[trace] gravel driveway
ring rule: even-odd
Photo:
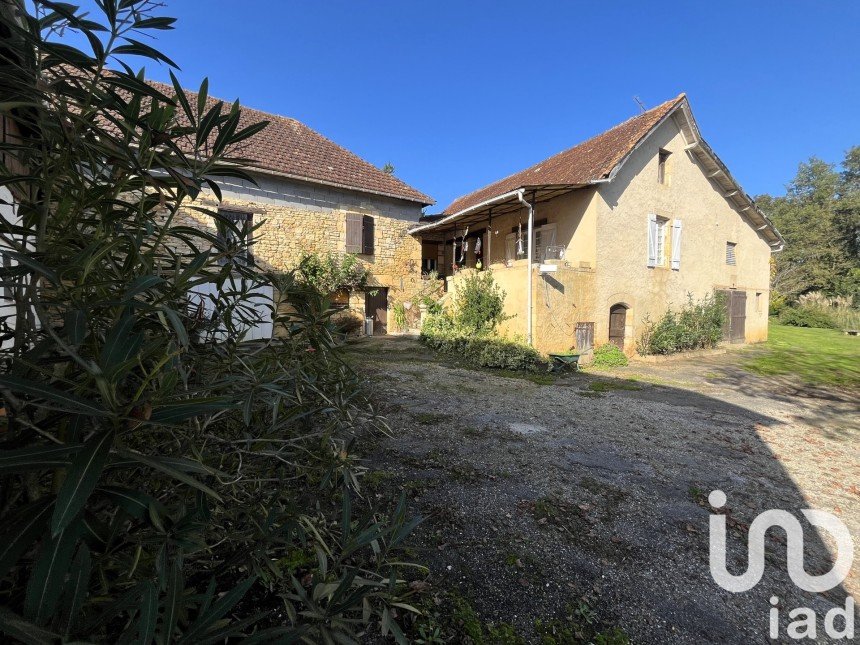
[[[374,391],[393,430],[367,457],[372,482],[408,491],[413,509],[428,519],[415,531],[419,559],[430,565],[433,588],[454,589],[472,603],[483,621],[511,623],[526,639],[534,639],[534,622],[558,615],[581,598],[589,598],[602,624],[621,626],[636,643],[761,643],[768,642],[769,598],[778,595],[782,639],[789,610],[802,605],[818,611],[819,642],[828,642],[822,630],[824,612],[860,589],[857,564],[844,586],[820,595],[797,590],[785,572],[784,533],[770,531],[765,576],[753,590],[742,594],[727,593],[715,584],[708,569],[708,492],[719,488],[728,495],[729,569],[738,574],[746,569],[746,527],[760,511],[778,507],[799,515],[799,509],[812,507],[836,513],[860,540],[860,461],[857,422],[860,416],[856,393],[810,390],[785,380],[753,376],[738,367],[743,351],[686,362],[634,366],[609,373],[576,374],[545,383],[472,369],[436,357],[411,338],[389,337],[350,344],[346,353]],[[806,525],[806,571],[816,573],[831,569],[828,544]]]

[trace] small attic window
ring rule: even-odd
[[[736,248],[737,244],[733,242],[726,242],[726,265],[736,265]]]
[[[658,155],[658,183],[662,184],[666,184],[668,179],[667,170],[667,161],[671,153],[665,149],[660,149]]]

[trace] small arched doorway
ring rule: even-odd
[[[610,343],[614,344],[621,349],[624,350],[624,344],[626,325],[627,306],[619,303],[614,305],[610,308],[609,325],[609,339]]]

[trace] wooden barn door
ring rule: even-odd
[[[387,296],[388,292],[388,288],[376,288],[367,291],[365,295],[365,309],[367,317],[373,318],[373,331],[374,335],[383,335],[387,333],[387,314],[388,300]]]
[[[610,312],[609,337],[610,342],[614,344],[623,350],[624,348],[624,342],[626,322],[626,316],[627,308],[623,305],[618,304],[611,307]]]
[[[730,320],[730,339],[732,343],[741,343],[745,342],[745,332],[746,302],[747,296],[746,291],[732,290],[729,310]]]
[[[723,340],[733,343],[741,343],[745,342],[745,332],[746,302],[747,296],[745,291],[731,289],[733,290],[721,290],[717,291],[718,296],[724,298],[726,310],[726,317],[723,329]]]

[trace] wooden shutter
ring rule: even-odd
[[[370,216],[363,216],[362,239],[362,253],[366,255],[374,255],[374,218]]]
[[[736,243],[726,242],[726,265],[736,265]]]
[[[676,219],[673,221],[672,238],[672,251],[671,268],[674,270],[680,270],[681,248],[682,226],[681,220]]]
[[[647,250],[648,254],[647,259],[647,267],[655,267],[657,263],[657,218],[655,214],[648,214],[648,246]]]
[[[346,213],[346,239],[345,252],[356,254],[362,253],[362,215],[353,213]]]
[[[583,352],[592,349],[594,340],[594,322],[581,322],[576,323],[575,332],[575,347],[577,351]]]

